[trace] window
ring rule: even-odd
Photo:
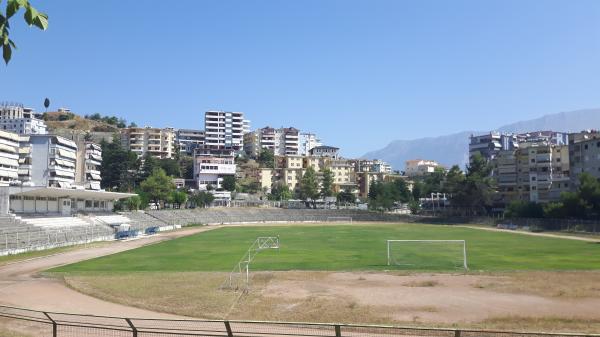
[[[93,202],[94,208],[98,208],[99,206],[99,201],[95,200]]]
[[[92,208],[92,201],[90,200],[86,200],[85,203],[85,208]]]

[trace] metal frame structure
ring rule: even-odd
[[[249,288],[250,279],[249,272],[251,263],[258,253],[266,249],[280,249],[279,236],[272,236],[270,237],[257,237],[256,239],[244,255],[234,267],[225,282],[221,285],[220,289],[224,289],[238,291],[238,290],[247,291]]]
[[[419,336],[424,337],[600,337],[600,334],[527,332],[492,330],[476,330],[449,328],[435,328],[370,325],[360,325],[325,323],[280,322],[227,320],[173,319],[155,319],[89,315],[40,311],[0,305],[0,318],[12,329],[29,335],[55,337],[79,337],[130,336],[135,337],[148,336],[181,337],[233,337],[237,336],[288,337],[321,337],[325,336],[340,337],[348,336],[375,337]]]
[[[429,243],[457,243],[462,244],[463,250],[462,248],[463,254],[463,269],[468,270],[467,258],[466,241],[464,240],[387,240],[387,266],[391,265],[391,253],[390,244],[396,242],[411,242],[416,243],[420,242]]]

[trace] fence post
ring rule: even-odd
[[[461,330],[455,330],[455,335],[454,333],[455,337],[461,337]]]
[[[137,337],[138,333],[137,329],[129,318],[125,318],[126,321],[132,330],[132,335],[133,337]]]
[[[56,321],[52,319],[50,315],[47,312],[43,312],[43,313],[52,323],[52,335],[53,337],[57,337],[57,325]]]
[[[230,325],[229,321],[224,321],[224,323],[227,333],[228,337],[233,337],[233,335]]]
[[[335,327],[335,336],[337,337],[341,337],[341,326],[338,324],[336,324]]]

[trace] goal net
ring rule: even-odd
[[[468,270],[467,260],[466,240],[387,240],[387,262],[389,266],[396,266],[402,269],[440,270],[461,269]]]
[[[327,222],[339,222],[352,223],[352,217],[327,217]]]
[[[249,248],[244,255],[234,267],[223,284],[219,288],[237,291],[246,291],[249,289],[250,281],[250,264],[259,252],[268,249],[280,249],[279,236],[273,237],[257,237],[256,239]]]

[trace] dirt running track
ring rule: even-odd
[[[137,248],[142,246],[214,229],[220,226],[210,226],[185,229],[127,241],[116,242],[107,246],[76,250],[49,256],[13,263],[0,267],[0,304],[37,310],[126,317],[169,318],[182,318],[180,316],[158,313],[104,301],[85,295],[66,287],[61,280],[37,276],[40,271],[97,257],[116,253]]]

